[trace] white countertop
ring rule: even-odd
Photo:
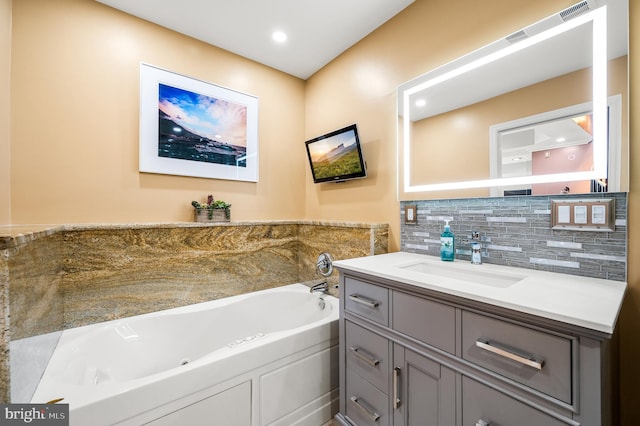
[[[490,264],[474,265],[467,261],[442,262],[438,257],[402,252],[393,253],[346,260],[335,261],[333,265],[340,269],[364,273],[443,293],[514,310],[609,334],[613,333],[623,299],[627,283],[623,282]]]

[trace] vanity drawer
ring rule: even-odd
[[[463,358],[481,366],[567,403],[572,404],[572,340],[552,334],[539,331],[504,321],[469,312],[462,311],[462,336]]]
[[[462,425],[507,425],[530,426],[566,426],[566,424],[550,416],[489,387],[464,376],[462,376]]]
[[[344,284],[345,288],[345,310],[355,313],[386,326],[389,318],[389,291],[388,289],[347,277]]]
[[[387,393],[390,366],[389,365],[389,341],[385,338],[380,336],[349,321],[345,321],[346,361],[347,368],[355,372],[364,378],[383,392]]]
[[[409,336],[453,354],[455,353],[455,343],[456,329],[455,308],[450,306],[397,291],[393,291],[392,296],[393,300],[392,328]]]
[[[389,405],[389,401],[387,395],[350,370],[346,371],[346,414],[350,421],[359,426],[390,426]]]

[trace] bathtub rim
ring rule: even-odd
[[[97,394],[81,402],[71,400],[70,413],[89,413],[97,406],[104,405],[111,408],[107,410],[118,414],[107,422],[120,422],[189,395],[218,385],[233,378],[227,372],[233,368],[221,368],[225,372],[216,377],[215,381],[202,380],[203,373],[212,362],[231,365],[235,362],[245,363],[252,358],[251,351],[259,347],[268,351],[273,362],[284,357],[298,353],[316,345],[329,343],[329,345],[337,344],[337,322],[339,314],[339,306],[338,299],[330,295],[321,295],[332,307],[332,313],[316,321],[261,340],[254,345],[236,348],[232,355],[217,359],[208,355],[193,361],[189,365],[164,371],[126,382],[105,383]],[[309,286],[299,283],[294,283],[239,295],[141,314],[74,328],[61,331],[72,337],[78,333],[86,333],[88,329],[108,327],[128,319],[202,311],[228,305],[267,292],[309,292]],[[294,352],[279,350],[278,343],[295,333],[297,346]],[[75,388],[79,390],[86,389],[88,385],[76,385],[64,383],[61,388]],[[122,409],[128,405],[131,397],[141,402],[135,405],[136,409]],[[40,385],[40,381],[32,398],[32,402],[37,402]],[[153,397],[149,396],[149,389],[159,384],[160,389],[153,390]],[[189,383],[189,387],[181,386],[185,381]],[[148,399],[154,402],[147,403]]]

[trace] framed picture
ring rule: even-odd
[[[146,64],[141,64],[140,81],[140,125],[139,172],[258,182],[258,99],[253,96],[157,68]]]

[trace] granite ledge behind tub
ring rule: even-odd
[[[219,223],[97,224],[14,226],[0,227],[0,284],[2,288],[1,342],[0,383],[8,383],[8,361],[9,339],[15,340],[63,329],[229,296],[291,283],[316,280],[315,262],[319,252],[328,251],[338,260],[388,252],[388,224],[285,220]],[[9,391],[0,384],[0,400],[7,401]]]
[[[37,331],[39,321],[34,321],[34,311],[47,318],[51,305],[64,306],[62,328],[68,328],[272,287],[288,283],[309,281],[318,278],[314,270],[317,255],[324,250],[341,259],[388,252],[388,224],[319,221],[255,221],[207,224],[195,223],[124,224],[82,224],[72,225],[0,228],[0,248],[8,268],[9,302],[12,338],[21,338],[57,330],[60,322],[48,320],[52,327]]]

